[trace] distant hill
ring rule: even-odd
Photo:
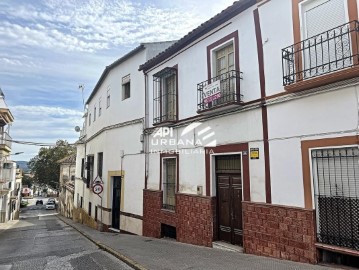
[[[16,161],[16,163],[19,167],[19,168],[23,170],[23,172],[28,172],[30,170],[28,166],[28,162],[26,161]]]

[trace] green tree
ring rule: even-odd
[[[22,179],[22,185],[26,185],[30,188],[32,187],[33,183],[33,178],[30,176],[25,174]]]
[[[64,140],[58,140],[55,146],[51,147],[44,147],[40,148],[38,155],[33,158],[29,161],[29,167],[33,176],[33,181],[41,185],[47,185],[55,190],[57,187],[59,182],[60,170],[60,165],[58,162],[59,160],[76,152],[76,148],[68,144],[68,142]]]

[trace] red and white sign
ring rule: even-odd
[[[218,80],[208,85],[203,88],[203,101],[206,105],[207,104],[211,102],[220,98],[221,96],[220,84],[220,80]]]
[[[100,184],[95,184],[93,187],[93,192],[98,195],[102,193],[103,191],[103,186]]]

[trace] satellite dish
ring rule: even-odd
[[[76,126],[75,129],[76,132],[80,132],[80,130],[81,130],[79,126]]]

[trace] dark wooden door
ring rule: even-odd
[[[116,176],[114,177],[113,178],[113,192],[112,215],[112,227],[116,229],[120,229],[120,216],[121,196],[121,178],[120,176]]]
[[[239,174],[221,173],[217,175],[217,189],[218,211],[218,239],[233,244],[242,246],[243,241],[242,224],[242,188],[241,175]]]

